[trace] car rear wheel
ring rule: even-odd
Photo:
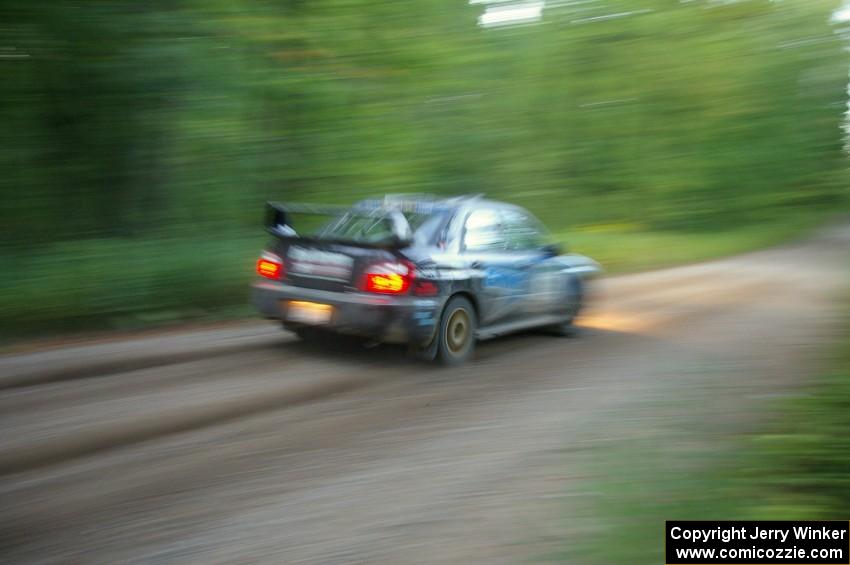
[[[437,360],[445,365],[452,366],[463,364],[472,354],[475,346],[475,336],[477,325],[475,312],[471,302],[466,298],[459,295],[449,300],[443,312],[437,337]]]

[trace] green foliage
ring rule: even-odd
[[[845,338],[831,369],[804,395],[787,402],[771,429],[757,438],[755,449],[761,456],[753,461],[750,471],[750,475],[762,477],[759,512],[780,519],[802,515],[814,519],[844,520],[850,503],[850,438],[847,432],[850,427],[850,338]]]
[[[132,327],[208,316],[213,312],[220,314],[248,301],[248,282],[253,271],[255,257],[266,239],[261,235],[240,235],[224,239],[206,238],[101,239],[60,243],[34,254],[22,253],[0,259],[3,275],[0,279],[0,318],[5,322],[0,328],[0,336],[8,338],[73,330],[110,327]]]
[[[0,182],[0,256],[55,256],[57,245],[100,247],[105,240],[135,251],[166,238],[182,251],[195,241],[224,241],[258,228],[264,199],[344,202],[386,192],[485,193],[528,206],[558,232],[576,225],[635,222],[651,230],[716,230],[759,223],[777,225],[800,210],[834,205],[846,197],[841,128],[846,97],[847,59],[840,34],[827,22],[835,1],[598,0],[547,4],[541,25],[485,29],[475,25],[483,7],[459,1],[393,2],[385,0],[223,0],[90,2],[6,0],[3,10],[4,43],[0,48]],[[2,276],[22,284],[35,278],[35,271]],[[6,284],[7,291],[32,296],[33,290]],[[150,295],[164,297],[175,290],[173,284]],[[150,260],[177,262],[166,251]],[[91,278],[110,276],[90,268]]]

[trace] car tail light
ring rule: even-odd
[[[394,263],[390,262],[373,264],[369,267],[364,275],[363,282],[361,286],[362,290],[369,292],[384,294],[404,294],[409,290],[414,276],[414,270],[411,264],[403,262]]]
[[[262,277],[273,280],[282,280],[284,272],[283,260],[275,254],[264,252],[257,261],[256,272]]]
[[[414,284],[413,290],[413,294],[420,296],[434,296],[438,294],[439,290],[438,286],[435,282],[431,281],[421,280],[417,280]]]

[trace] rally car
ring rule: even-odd
[[[281,321],[284,327],[305,339],[335,333],[359,335],[375,342],[406,343],[421,357],[451,365],[461,364],[472,355],[476,341],[535,327],[544,327],[559,335],[571,335],[590,279],[600,272],[599,264],[579,254],[563,254],[539,221],[524,208],[475,195],[443,199],[405,196],[362,201],[350,207],[268,203],[267,229],[274,237],[256,264],[257,278],[252,286],[253,304],[263,316]]]

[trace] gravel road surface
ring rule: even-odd
[[[732,434],[751,425],[768,399],[797,387],[818,371],[824,349],[834,338],[844,311],[850,261],[850,228],[833,226],[797,244],[713,262],[603,280],[578,338],[566,339],[531,333],[480,344],[475,361],[457,370],[439,370],[407,358],[401,349],[385,346],[369,349],[345,342],[306,346],[272,325],[261,323],[38,349],[0,358],[0,562],[71,563],[267,562],[272,563],[515,563],[537,558],[581,533],[572,505],[593,483],[571,455],[605,441],[652,438],[659,430],[682,424],[707,430],[706,437]],[[664,410],[647,409],[662,401]]]

